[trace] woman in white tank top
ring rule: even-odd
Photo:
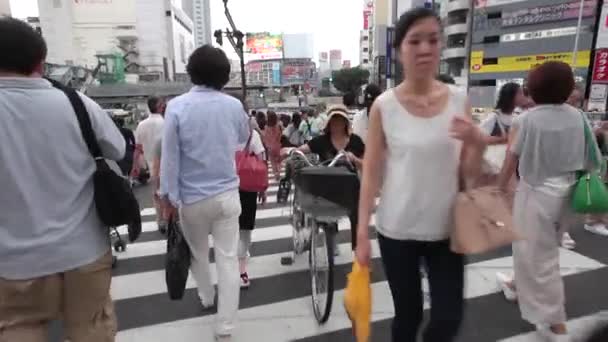
[[[416,342],[423,314],[423,304],[420,271],[422,259],[427,268],[432,304],[430,321],[423,334],[424,342],[449,342],[455,338],[462,318],[464,277],[464,258],[450,250],[448,239],[452,221],[452,206],[459,189],[461,175],[473,175],[478,172],[485,144],[483,135],[471,119],[471,110],[465,92],[454,86],[449,86],[435,80],[441,49],[441,27],[439,19],[433,11],[419,7],[403,14],[396,26],[394,43],[405,71],[405,81],[395,88],[387,91],[376,100],[371,110],[362,182],[356,256],[359,263],[369,264],[370,246],[368,228],[376,194],[382,188],[376,226],[382,259],[393,298],[395,310],[392,332],[394,342]]]

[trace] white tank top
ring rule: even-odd
[[[387,91],[376,100],[380,108],[383,131],[386,137],[387,149],[384,179],[379,206],[377,212],[377,229],[379,233],[389,238],[400,240],[438,241],[448,238],[452,222],[452,206],[458,192],[460,155],[462,143],[449,137],[449,129],[453,116],[465,114],[466,93],[455,86],[449,86],[449,96],[447,104],[439,115],[429,118],[423,118],[412,115],[401,105],[392,89]]]

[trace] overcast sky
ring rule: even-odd
[[[359,0],[229,0],[229,5],[234,21],[240,30],[246,32],[268,31],[279,33],[313,33],[315,41],[315,60],[320,51],[327,51],[334,48],[343,50],[343,59],[350,59],[353,65],[359,64],[359,37],[363,22],[363,1]],[[13,17],[23,18],[38,15],[37,0],[10,0]],[[211,0],[212,26],[214,30],[220,28],[225,29],[228,25],[223,12],[223,0]]]

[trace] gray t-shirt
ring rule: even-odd
[[[15,280],[31,279],[74,269],[91,263],[110,251],[109,234],[98,217],[94,203],[93,173],[97,167],[84,142],[75,113],[64,93],[51,87],[48,81],[41,79],[17,78],[0,78],[0,118],[0,178],[2,182],[0,217],[0,278]],[[105,159],[121,160],[125,153],[125,140],[117,127],[106,113],[93,101],[86,96],[81,95],[91,120],[91,124]]]
[[[565,105],[540,105],[526,112],[513,121],[513,126],[518,132],[511,148],[512,152],[519,156],[519,173],[522,180],[532,186],[541,186],[546,185],[546,181],[558,177],[564,177],[572,179],[575,172],[592,166],[587,151],[587,144],[583,128],[583,123],[590,125],[583,114],[572,106]],[[592,140],[588,143],[597,144],[592,133]],[[598,160],[602,156],[598,155]]]

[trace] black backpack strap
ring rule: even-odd
[[[80,128],[83,137],[90,153],[95,160],[103,159],[102,153],[93,130],[89,114],[84,103],[81,98],[75,90],[67,87],[56,81],[47,79],[54,87],[64,92],[64,93],[68,98],[76,115]]]

